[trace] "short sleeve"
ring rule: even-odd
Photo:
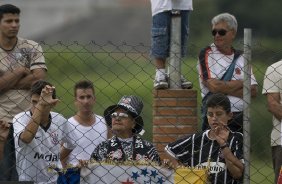
[[[30,118],[27,114],[29,112],[22,112],[24,113],[20,113],[16,115],[13,119],[14,136],[15,145],[16,149],[17,147],[21,147],[26,144],[20,140],[20,135],[24,130]]]
[[[187,138],[187,136],[183,138],[169,144],[165,147],[165,151],[173,157],[177,159],[180,159],[180,155],[185,155],[189,153],[189,149],[191,146],[191,138],[189,135]]]
[[[77,141],[76,135],[73,130],[71,124],[70,126],[70,122],[67,121],[67,120],[63,118],[64,120],[63,125],[62,123],[63,130],[62,128],[63,132],[63,136],[62,141],[63,143],[65,148],[72,150],[76,147],[76,139]]]
[[[42,47],[37,43],[36,43],[31,50],[31,60],[30,64],[31,62],[30,69],[32,70],[36,69],[43,68],[47,70],[47,66],[46,65],[44,56]]]
[[[264,78],[263,85],[262,94],[273,93],[279,93],[280,91],[278,85],[277,86],[279,79],[279,75],[278,73],[273,66],[269,66],[266,71]]]

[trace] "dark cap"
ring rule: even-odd
[[[142,118],[140,115],[142,111],[143,107],[143,103],[139,97],[130,95],[132,96],[123,96],[118,103],[119,104],[109,106],[104,112],[104,116],[107,124],[111,127],[112,121],[111,115],[117,108],[121,108],[127,111],[135,120],[136,124],[133,130],[134,133],[138,133],[142,131],[144,123]]]

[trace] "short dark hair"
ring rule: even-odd
[[[13,14],[17,14],[19,15],[21,11],[20,10],[19,8],[11,4],[3,4],[5,5],[1,5],[0,8],[0,20],[2,19],[4,14],[8,14],[9,13]]]
[[[31,90],[31,95],[38,94],[36,95],[40,95],[42,90],[46,85],[53,86],[52,84],[46,81],[42,80],[39,80],[37,81],[32,85]],[[57,98],[56,97],[56,93],[55,88],[52,95],[53,99]]]
[[[206,105],[207,105],[207,108],[212,107],[212,108],[215,107],[222,107],[227,113],[231,112],[231,104],[229,98],[225,95],[221,93],[215,93],[208,97]]]
[[[89,80],[82,80],[78,82],[77,82],[74,87],[74,93],[76,97],[76,93],[77,89],[92,89],[92,90],[95,95],[95,91],[93,82]]]

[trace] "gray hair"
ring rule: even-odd
[[[237,33],[237,28],[238,26],[237,21],[234,15],[232,15],[228,13],[223,13],[216,15],[212,20],[212,22],[211,20],[212,25],[218,24],[220,22],[226,22],[229,28],[235,30]]]

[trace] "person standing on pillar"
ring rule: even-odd
[[[36,42],[18,37],[18,34],[20,26],[20,9],[14,5],[8,4],[0,5],[0,120],[11,123],[14,116],[20,112],[27,110],[30,106],[30,89],[32,84],[36,81],[45,77],[47,69],[41,46]],[[10,126],[10,132],[4,147],[4,157],[0,163],[0,181],[5,181],[18,180],[18,178],[15,166],[15,153],[13,133],[13,126]]]
[[[193,8],[192,4],[192,0],[151,0],[152,17],[151,40],[151,54],[155,61],[156,69],[154,84],[154,89],[166,89],[169,87],[168,78],[166,71],[166,61],[169,56],[170,44],[171,20],[173,15],[171,10],[180,10],[181,22],[181,57],[185,56],[187,52],[187,45],[189,30],[189,15]],[[188,81],[181,75],[181,87],[184,89],[188,89],[192,88],[192,82]]]

